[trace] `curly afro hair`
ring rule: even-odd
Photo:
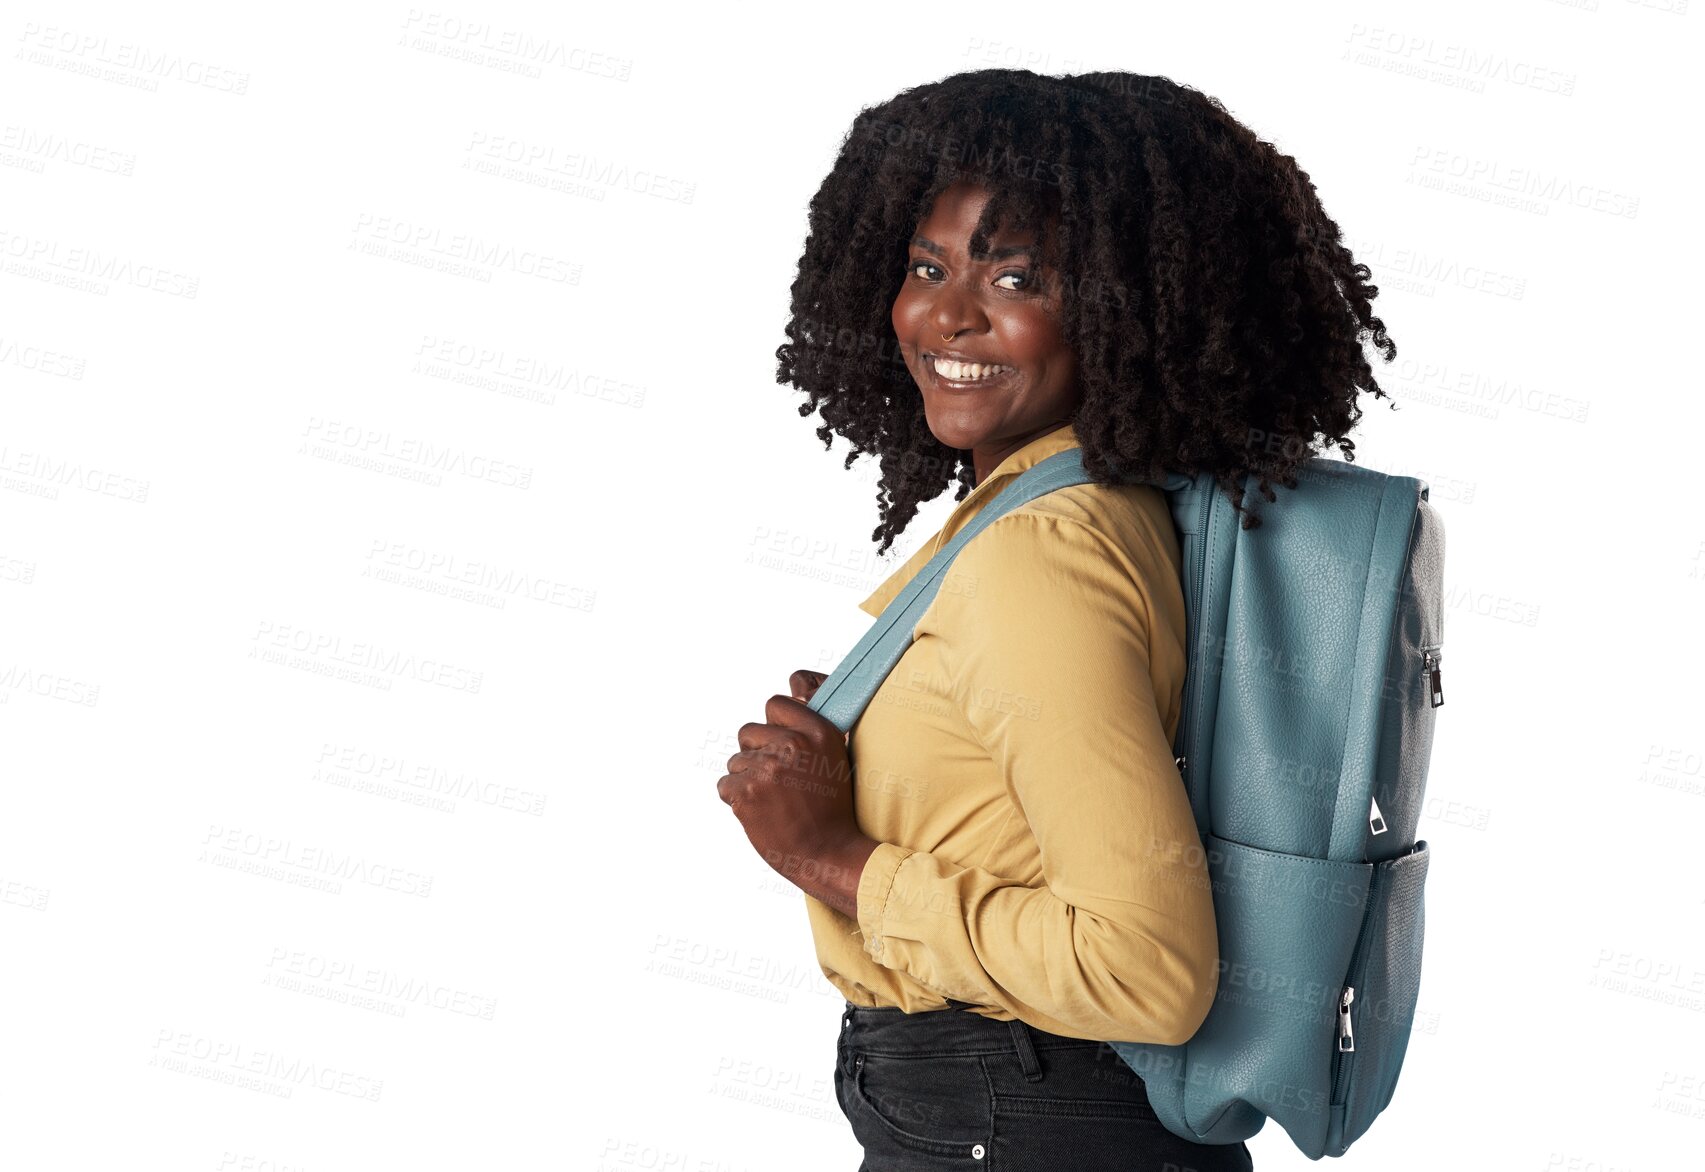
[[[1217,99],[1163,77],[1110,71],[1051,77],[1020,69],[983,69],[913,87],[858,114],[809,209],[809,231],[799,263],[776,379],[807,393],[800,415],[822,411],[817,435],[829,449],[833,432],[852,444],[845,466],[867,453],[879,456],[879,553],[956,477],[960,501],[975,484],[971,453],[941,444],[927,426],[923,401],[901,356],[890,318],[912,235],[941,192],[958,180],[973,181],[991,193],[970,245],[980,251],[1000,225],[1034,229],[1059,290],[1062,331],[1077,359],[1081,397],[1072,417],[1088,474],[1098,483],[1158,482],[1167,472],[1212,473],[1250,529],[1260,524],[1240,485],[1252,473],[1265,500],[1277,500],[1270,482],[1297,488],[1297,470],[1319,449],[1335,444],[1350,462],[1361,391],[1384,397],[1363,351],[1367,335],[1390,362],[1397,350],[1370,307],[1377,292],[1297,163],[1234,119]]]

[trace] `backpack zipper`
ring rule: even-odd
[[[1200,599],[1205,575],[1206,549],[1209,536],[1208,528],[1214,493],[1203,491],[1198,512],[1197,542],[1191,558],[1189,588],[1186,592],[1188,639],[1186,654],[1188,663],[1189,647],[1199,639]],[[1178,748],[1185,751],[1174,756],[1182,778],[1188,766],[1188,752],[1195,723],[1195,711],[1199,701],[1198,672],[1187,671],[1183,701],[1183,713],[1180,723]],[[1186,789],[1195,807],[1194,786],[1186,779]],[[1206,823],[1206,812],[1204,808],[1202,822]]]
[[[1352,1068],[1355,1045],[1351,1008],[1367,961],[1366,954],[1367,938],[1372,926],[1365,915],[1337,1007],[1336,1049],[1334,1053],[1330,1105],[1337,1106],[1347,1103],[1347,1089]],[[1441,645],[1422,647],[1423,675],[1429,687],[1432,708],[1443,703],[1440,674]],[[1378,906],[1379,884],[1389,873],[1389,869],[1376,866],[1371,877],[1367,898],[1367,916]],[[1375,798],[1370,800],[1369,830],[1374,834],[1382,833],[1388,828]]]
[[[1351,1013],[1351,1007],[1355,994],[1355,985],[1347,984],[1342,988],[1337,1008],[1337,1040],[1334,1060],[1330,1106],[1337,1107],[1346,1104],[1348,1082],[1355,1051],[1355,1047]]]
[[[1353,1062],[1355,1047],[1351,1010],[1357,988],[1363,984],[1369,941],[1373,926],[1370,918],[1380,905],[1381,888],[1390,875],[1390,868],[1376,865],[1370,878],[1365,912],[1346,978],[1337,1006],[1337,1037],[1333,1060],[1334,1065],[1330,1103],[1334,1107],[1346,1103],[1346,1093]]]
[[[1430,706],[1435,708],[1442,705],[1443,701],[1440,663],[1442,655],[1439,645],[1422,649],[1423,661],[1423,676],[1429,687]]]
[[[1423,680],[1429,690],[1430,706],[1436,708],[1443,703],[1440,664],[1442,653],[1440,644],[1421,647]],[[1375,836],[1386,832],[1388,825],[1378,805],[1377,796],[1370,796],[1370,806],[1368,818],[1370,835]]]
[[[1354,986],[1346,985],[1342,991],[1338,1009],[1338,1051],[1343,1052],[1351,1052],[1355,1050],[1350,1008],[1355,992]]]

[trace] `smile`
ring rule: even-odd
[[[965,363],[956,360],[927,357],[925,361],[937,382],[950,386],[963,387],[984,385],[1004,380],[1016,372],[1016,368],[1009,365],[995,364]]]

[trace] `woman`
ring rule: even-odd
[[[873,616],[1013,477],[1055,452],[1078,446],[1094,482],[1054,491],[1006,514],[966,545],[850,738],[806,705],[823,675],[800,670],[739,738],[718,790],[763,858],[804,891],[821,968],[847,1000],[834,1085],[870,1169],[1249,1169],[1246,1145],[1194,1145],[1156,1122],[1139,1079],[1106,1042],[1184,1043],[1204,1021],[1218,987],[1216,923],[1200,841],[1172,753],[1187,650],[1179,544],[1159,482],[1166,471],[1213,472],[1251,528],[1260,520],[1237,486],[1252,471],[1266,501],[1325,443],[1352,459],[1360,392],[1383,395],[1363,354],[1363,337],[1396,354],[1370,304],[1377,293],[1295,163],[1238,123],[1214,100],[1162,77],[979,70],[914,88],[859,114],[813,204],[778,378],[805,391],[827,447],[832,432],[880,459],[880,553],[928,500],[958,482],[949,521],[860,605]]]

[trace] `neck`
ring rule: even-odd
[[[1005,438],[986,448],[981,446],[972,449],[974,476],[974,487],[983,483],[991,472],[1012,454],[1036,439],[1068,424],[1070,420],[1057,420],[1015,437]]]

